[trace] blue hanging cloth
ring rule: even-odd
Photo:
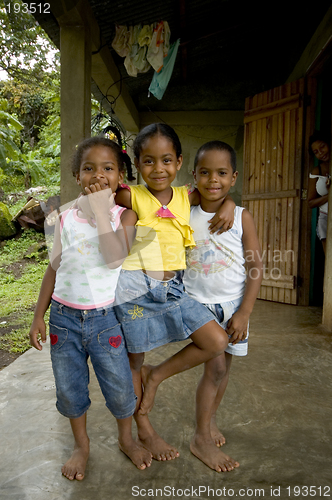
[[[167,55],[163,61],[163,67],[159,73],[155,72],[150,85],[149,90],[157,99],[161,100],[163,96],[168,84],[172,74],[178,50],[180,43],[180,39],[172,44],[169,50]]]

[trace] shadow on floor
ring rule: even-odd
[[[211,470],[190,453],[189,444],[194,428],[194,399],[196,385],[202,371],[202,366],[164,381],[159,390],[151,419],[155,428],[165,439],[178,447],[181,457],[171,462],[153,462],[149,469],[139,472],[118,448],[116,422],[106,408],[96,379],[92,374],[90,388],[92,405],[88,413],[88,429],[91,442],[91,451],[85,479],[81,482],[68,480],[61,475],[61,466],[70,455],[73,443],[68,421],[58,413],[55,407],[55,392],[48,345],[41,352],[31,349],[0,373],[0,500],[127,500],[135,498],[232,498],[236,496],[244,498],[316,498],[331,497],[332,444],[331,435],[332,335],[321,328],[321,308],[289,306],[258,300],[250,324],[249,356],[234,360],[228,388],[218,415],[218,423],[227,440],[223,450],[241,463],[240,467],[232,472],[218,473]],[[178,350],[178,344],[157,349],[147,355],[147,362],[157,363]],[[316,488],[306,495],[306,486]]]

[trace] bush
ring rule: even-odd
[[[16,229],[14,225],[11,220],[12,218],[10,213],[7,207],[4,203],[0,202],[0,240],[4,240],[11,237],[16,234]]]

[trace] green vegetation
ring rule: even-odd
[[[0,257],[0,348],[12,352],[25,352],[29,347],[29,330],[33,317],[33,310],[38,297],[41,283],[48,261],[44,235],[31,230],[25,230],[20,237],[2,242]]]
[[[8,209],[12,218],[26,203],[31,194],[27,191],[31,188],[42,188],[38,195],[31,195],[42,202],[60,193],[60,87],[59,52],[40,27],[35,19],[26,9],[20,0],[0,0],[0,70],[7,71],[8,79],[0,81],[0,202],[4,213]],[[44,235],[31,230],[25,230],[11,239],[0,241],[0,349],[12,352],[23,352],[29,348],[28,333],[32,320],[34,307],[38,297],[42,278],[48,262]],[[100,105],[92,99],[92,136],[110,123],[108,117],[103,115]]]
[[[60,172],[60,89],[59,52],[26,8],[26,4],[22,4],[21,0],[0,1],[0,69],[5,70],[9,78],[0,82],[0,201],[7,202],[6,195],[19,192],[35,186],[57,186],[59,192]]]
[[[5,70],[10,78],[30,85],[31,87],[43,85],[48,86],[54,75],[54,73],[58,71],[57,66],[59,62],[59,55],[56,53],[55,60],[50,61],[49,54],[55,47],[35,19],[27,10],[27,4],[19,0],[0,0],[0,69]]]
[[[44,202],[51,196],[59,194],[60,178],[60,101],[59,52],[20,0],[0,0],[0,69],[5,70],[8,76],[7,80],[0,81],[0,200],[9,211],[12,218],[25,204],[30,196],[26,189],[42,186],[43,192],[34,197]],[[0,242],[0,349],[11,352],[21,353],[29,348],[28,332],[32,321],[34,307],[38,297],[42,278],[48,262],[48,257],[44,235],[31,230],[24,230],[12,238]]]
[[[16,233],[16,230],[14,225],[11,220],[11,215],[6,205],[0,202],[0,240],[5,239],[12,236]]]
[[[13,239],[8,240],[2,243],[1,248],[0,259],[0,263],[1,269],[7,268],[12,264],[18,263],[26,258],[36,258],[37,263],[40,260],[37,254],[31,255],[34,250],[35,252],[36,245],[45,242],[44,234],[40,233],[37,233],[33,230],[24,230],[19,238]]]

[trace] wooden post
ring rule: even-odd
[[[64,204],[75,199],[80,190],[71,171],[71,158],[77,144],[91,135],[91,38],[88,29],[83,26],[64,25],[60,26],[61,58],[61,204]]]
[[[330,331],[332,331],[332,190],[330,187],[328,202],[329,206],[328,217],[327,238],[326,243],[325,269],[324,278],[324,294],[323,307],[322,324]],[[332,162],[331,155],[331,146],[330,149],[330,174],[331,172],[331,166]]]

